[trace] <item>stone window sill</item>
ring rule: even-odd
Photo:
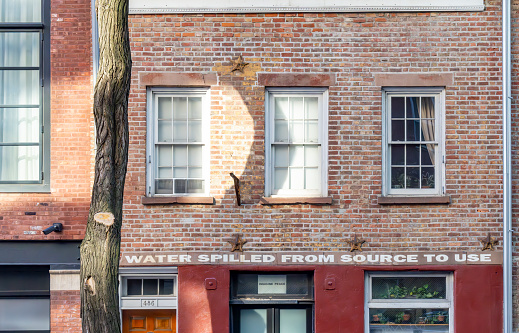
[[[378,205],[395,205],[402,204],[400,205],[417,204],[450,204],[451,200],[449,195],[442,196],[378,196]]]
[[[154,205],[177,204],[182,204],[203,205],[214,205],[215,201],[213,197],[191,197],[175,196],[170,197],[142,197],[141,202],[144,205]]]
[[[332,205],[332,197],[262,197],[260,200],[260,204],[265,205],[297,205],[301,204],[322,205]]]

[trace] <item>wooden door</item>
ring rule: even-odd
[[[142,333],[176,333],[176,310],[164,309],[166,310],[123,310],[123,333],[133,333],[137,332]]]

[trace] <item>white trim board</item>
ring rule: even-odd
[[[273,12],[415,12],[438,11],[484,11],[484,0],[459,0],[455,2],[447,0],[394,0],[390,1],[378,0],[362,0],[358,1],[352,0],[339,1],[335,0],[263,0],[259,2],[255,0],[214,0],[210,2],[203,0],[180,1],[176,0],[129,0],[129,14],[175,13],[250,13]]]

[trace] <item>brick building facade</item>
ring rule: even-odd
[[[159,323],[160,328],[183,332],[502,332],[502,245],[483,251],[485,238],[502,240],[501,2],[489,1],[477,7],[478,1],[461,2],[458,8],[365,8],[349,12],[324,6],[319,9],[187,10],[139,7],[139,0],[133,3],[129,20],[133,70],[129,104],[130,148],[126,183],[121,252],[121,306],[124,331],[150,330],[147,321]],[[22,242],[32,251],[48,243],[50,254],[64,243],[71,248],[83,237],[93,164],[91,23],[89,1],[50,1],[50,190],[42,193],[1,193],[1,246],[14,254]],[[80,332],[77,265],[71,258],[55,258],[54,262],[24,260],[34,254],[0,262],[13,271],[14,264],[26,263],[18,274],[42,265],[50,269],[50,331]],[[60,221],[63,231],[42,235],[39,231]],[[464,2],[475,4],[470,8],[461,8]]]

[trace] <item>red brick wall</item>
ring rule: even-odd
[[[51,291],[51,333],[72,333],[74,332],[81,333],[80,302],[80,291]]]
[[[130,98],[130,157],[126,189],[123,249],[218,250],[230,248],[223,239],[236,232],[243,232],[247,241],[246,249],[263,250],[272,249],[313,250],[349,249],[347,242],[355,233],[367,241],[364,247],[369,250],[432,250],[477,251],[481,249],[480,239],[490,232],[500,239],[501,197],[500,2],[490,0],[484,12],[455,13],[295,14],[129,15],[133,58],[132,92]],[[139,73],[150,72],[216,72],[219,84],[211,87],[210,193],[215,199],[215,206],[177,205],[144,206],[139,203],[145,192],[146,90],[139,82]],[[257,83],[257,72],[284,73],[334,73],[338,84],[329,87],[329,194],[333,200],[332,206],[293,205],[268,207],[258,204],[264,190],[264,87]],[[381,87],[374,85],[374,73],[439,73],[454,73],[454,85],[446,87],[446,188],[452,204],[378,206],[377,198],[381,193],[381,98]],[[236,207],[230,171],[241,177],[243,206]],[[240,55],[250,64],[243,73],[230,73],[230,59]]]
[[[92,145],[93,133],[91,110],[92,100],[92,76],[90,0],[51,0],[51,176],[51,193],[38,194],[34,193],[0,193],[0,240],[82,239],[89,205],[93,149]],[[64,228],[62,234],[54,233],[44,236],[40,231],[56,222],[63,223]],[[37,215],[26,215],[25,212],[33,212]]]

